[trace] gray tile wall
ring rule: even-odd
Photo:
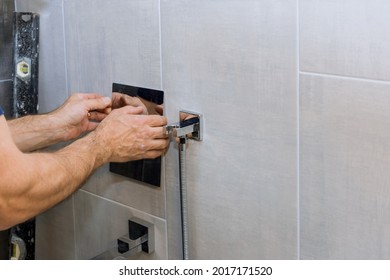
[[[3,109],[6,117],[10,117],[10,98],[12,95],[12,61],[13,37],[12,33],[14,4],[14,0],[0,0],[0,66],[0,105]]]
[[[76,230],[76,245],[77,259],[89,259],[94,257],[111,248],[115,247],[118,237],[128,233],[128,219],[135,217],[141,219],[154,225],[154,229],[155,247],[154,252],[150,254],[136,254],[133,259],[167,259],[166,234],[166,224],[165,220],[145,213],[143,212],[95,195],[89,193],[81,190],[75,196]]]
[[[388,31],[389,25],[388,16],[390,12],[389,0],[348,0],[334,1],[312,0],[300,0],[300,60],[301,70],[305,71],[374,79],[379,80],[390,80],[389,68],[390,64],[387,58],[390,54],[390,35]]]
[[[161,81],[160,51],[159,28],[159,0],[134,0],[130,1],[122,0],[90,0],[82,1],[64,0],[64,7],[67,61],[67,68],[69,79],[69,88],[71,92],[79,91],[96,92],[111,96],[112,83],[116,82],[147,87],[161,89]]]
[[[40,15],[40,46],[39,69],[40,74],[39,79],[39,113],[45,113],[51,111],[59,106],[65,101],[68,96],[64,40],[63,25],[63,5],[62,0],[37,0],[33,1],[15,0],[17,11],[21,12],[25,11],[32,12],[38,12]]]
[[[164,89],[166,96],[166,114],[171,121],[177,121],[179,109],[189,109],[203,113],[205,117],[205,139],[202,143],[189,142],[187,158],[189,202],[190,257],[201,259],[390,259],[388,248],[390,180],[388,173],[390,150],[388,143],[389,76],[387,72],[390,39],[388,33],[390,4],[385,0],[364,1],[282,0],[271,1],[259,0],[132,0],[92,1],[58,0],[52,1],[38,0],[30,1],[16,0],[17,8],[35,9],[42,14],[46,36],[41,43],[46,50],[40,54],[44,64],[40,82],[44,85],[42,107],[46,110],[56,107],[73,91],[96,91],[110,96],[112,82],[121,82],[140,86]],[[112,245],[113,240],[124,231],[125,219],[134,215],[155,223],[157,230],[157,252],[148,258],[181,258],[180,239],[177,148],[173,142],[165,159],[164,183],[161,189],[152,189],[109,173],[107,165],[97,171],[76,195],[38,218],[38,251],[41,258],[65,259],[70,258],[87,259]],[[51,66],[60,61],[60,71],[53,74]]]
[[[161,89],[161,68],[159,26],[159,0],[139,0],[133,1],[117,0],[113,1],[99,0],[88,1],[64,1],[65,30],[67,62],[68,83],[70,92],[98,92],[107,96],[111,96],[112,83],[116,82],[150,88]],[[115,205],[114,201],[127,206],[122,215],[117,216],[113,213],[104,220],[98,212],[93,209],[99,206],[95,199],[89,204],[91,208],[90,215],[84,215],[84,206],[80,200],[75,199],[75,229],[77,258],[91,258],[99,250],[108,249],[112,246],[111,242],[125,233],[124,228],[135,208],[153,217],[165,218],[165,186],[158,188],[153,188],[131,181],[124,177],[110,173],[107,165],[99,169],[83,187],[86,196],[94,194],[109,200],[107,207]],[[156,253],[148,258],[166,258],[166,239],[164,231],[157,241]],[[96,238],[88,237],[85,233],[85,226],[95,228],[101,235],[91,232]],[[119,233],[112,224],[113,220],[123,231]],[[155,224],[160,228],[165,228],[165,220],[161,220],[161,224]],[[85,246],[85,238],[89,239],[89,246]]]
[[[161,76],[158,1],[90,1],[36,0],[32,1],[16,0],[17,11],[32,11],[39,12],[41,16],[40,96],[41,113],[57,107],[73,92],[97,92],[107,96],[111,96],[111,84],[115,82],[161,89]],[[109,173],[107,165],[99,169],[83,187],[86,199],[80,200],[78,195],[72,197],[37,218],[37,259],[81,259],[94,257],[100,250],[111,248],[116,233],[120,236],[124,234],[123,228],[127,225],[128,218],[133,215],[154,221],[156,225],[156,252],[150,258],[167,259],[165,230],[165,221],[158,217],[165,217],[165,188],[152,188],[129,181],[123,177]],[[108,220],[101,220],[102,214],[96,210],[100,201],[94,194],[105,198],[106,205],[118,207],[116,201],[120,203],[123,214],[117,216],[115,228],[110,224],[114,215],[107,216]],[[85,241],[86,235],[85,226],[90,229],[97,228],[100,234],[94,238],[88,237],[89,243]],[[84,215],[87,205],[91,208],[90,215]],[[122,230],[119,234],[118,227]],[[92,201],[86,205],[86,201]],[[104,237],[104,241],[98,237]]]
[[[390,259],[390,240],[387,238],[390,234],[389,214],[390,178],[389,166],[390,160],[390,132],[388,128],[390,124],[390,114],[388,109],[390,104],[390,83],[380,83],[373,81],[367,81],[311,75],[301,75],[301,213],[301,258],[306,259]]]
[[[40,43],[39,66],[39,112],[42,113],[48,112],[56,108],[64,102],[68,96],[65,51],[65,47],[63,19],[63,5],[62,0],[36,0],[32,1],[16,0],[15,3],[17,11],[36,12],[40,14]],[[75,246],[73,210],[73,197],[70,198],[42,215],[38,216],[36,220],[36,259],[73,259],[76,257],[75,250]]]
[[[205,118],[205,138],[202,143],[189,143],[187,159],[190,247],[190,258],[199,259],[290,259],[297,258],[297,157],[296,153],[297,125],[297,93],[296,56],[297,52],[296,1],[176,1],[161,1],[163,76],[163,85],[167,98],[166,106],[169,119],[178,119],[178,111],[183,108],[203,113]],[[178,179],[177,149],[173,144],[167,158],[167,212],[169,247],[171,258],[181,257],[177,243],[180,231],[177,223]]]
[[[13,89],[13,84],[12,80],[2,80],[4,81],[0,81],[0,105],[4,111],[5,116],[6,118],[10,118],[11,114],[10,112],[11,108],[10,99],[12,95]]]
[[[1,57],[0,66],[0,80],[6,80],[12,78],[12,55],[13,37],[12,33],[14,4],[14,1],[10,0],[0,0],[0,10],[1,14],[0,23],[0,39],[1,37],[0,52]]]
[[[388,14],[390,10],[390,2],[383,0],[366,1],[362,0],[323,1],[319,0],[300,0],[300,62],[302,75],[300,80],[301,108],[300,157],[301,205],[301,259],[389,259],[389,203],[390,193],[389,160],[390,156],[388,127],[389,123],[390,88],[388,68],[390,39],[387,31],[390,25]]]

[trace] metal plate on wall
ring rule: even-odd
[[[160,187],[161,179],[161,157],[154,159],[147,159],[134,161],[130,161],[125,163],[110,163],[110,171],[117,174],[142,182],[155,187]],[[158,114],[162,115],[164,95],[163,91],[159,90],[144,88],[133,86],[114,83],[112,89],[113,92],[117,92],[138,98],[145,106],[149,114]]]

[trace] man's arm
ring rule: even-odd
[[[106,117],[105,111],[111,106],[111,99],[95,94],[74,94],[58,109],[50,113],[42,115],[34,115],[23,117],[13,120],[8,121],[8,123],[14,142],[21,151],[26,152],[33,151],[60,142],[69,140],[78,137],[82,132],[93,130],[97,125],[96,121],[100,121]]]
[[[93,164],[100,161],[93,152],[87,150],[97,148],[96,144],[86,138],[75,142],[68,150],[54,153],[38,153],[24,154],[14,144],[11,136],[5,122],[4,117],[0,117],[0,132],[2,136],[0,146],[0,230],[8,228],[35,216],[51,207],[70,195],[90,174],[97,166]]]
[[[82,184],[95,169],[107,162],[112,161],[122,162],[144,158],[154,158],[163,154],[168,145],[168,140],[164,134],[162,128],[167,122],[165,117],[155,116],[133,115],[139,113],[139,109],[129,106],[114,110],[103,120],[97,128],[86,136],[77,140],[63,149],[53,153],[22,153],[14,143],[11,134],[4,117],[0,117],[0,230],[5,229],[24,221],[50,208],[70,195]]]

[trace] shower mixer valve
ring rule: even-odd
[[[105,260],[112,259],[123,260],[133,258],[137,253],[144,252],[150,254],[154,252],[155,245],[154,232],[154,225],[146,221],[140,219],[136,217],[133,217],[128,220],[128,233],[122,236],[117,239],[117,246],[109,249],[98,255],[92,258],[96,260]]]
[[[203,118],[202,114],[196,113],[191,111],[181,110],[179,115],[180,121],[176,123],[170,124],[164,127],[166,134],[171,136],[175,138],[186,139],[192,139],[198,141],[203,141]]]

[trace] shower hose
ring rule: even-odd
[[[186,150],[185,152],[186,144],[186,137],[181,137],[179,144],[179,154],[180,186],[181,221],[182,225],[182,237],[183,257],[184,261],[189,259],[188,241],[189,243],[188,234],[188,209],[187,198],[186,175]]]

